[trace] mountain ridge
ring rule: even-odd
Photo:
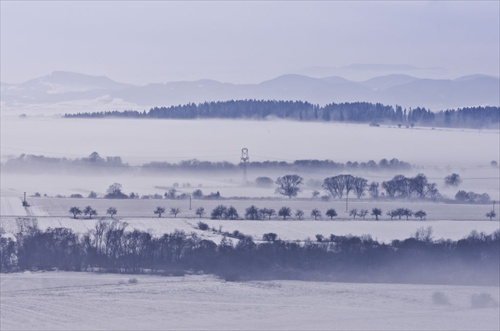
[[[396,104],[406,107],[424,107],[436,110],[451,108],[474,106],[498,106],[500,102],[500,78],[477,74],[463,76],[453,79],[442,79],[420,78],[404,74],[393,74],[378,76],[362,81],[354,81],[338,76],[330,76],[318,78],[300,74],[286,74],[254,84],[235,84],[209,79],[202,79],[194,81],[177,81],[144,85],[136,85],[117,82],[105,76],[96,76],[64,71],[55,71],[48,75],[32,79],[17,85],[2,82],[2,103],[21,104],[46,104],[79,100],[88,100],[105,97],[123,100],[130,103],[148,107],[236,99],[300,100],[323,105],[334,102],[371,102],[389,104]]]

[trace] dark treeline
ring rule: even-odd
[[[121,157],[115,156],[101,157],[97,152],[93,152],[87,157],[72,159],[65,158],[51,157],[40,155],[22,154],[18,157],[7,160],[3,166],[3,171],[22,172],[27,171],[27,172],[35,170],[39,173],[48,172],[55,172],[59,173],[64,172],[82,172],[87,169],[91,169],[96,172],[121,171],[125,171],[131,167],[122,161]]]
[[[139,230],[126,231],[127,224],[122,222],[101,220],[97,222],[94,229],[83,235],[78,235],[65,228],[40,230],[33,219],[18,220],[19,230],[14,239],[4,235],[0,236],[1,272],[31,270],[60,270],[83,271],[96,270],[108,272],[137,273],[153,273],[169,275],[181,275],[187,273],[211,273],[229,280],[277,279],[327,280],[334,281],[457,284],[498,285],[500,253],[500,230],[490,235],[473,232],[466,238],[457,241],[445,240],[432,241],[432,228],[419,229],[414,236],[405,240],[395,240],[388,244],[380,243],[368,236],[316,236],[317,241],[281,241],[275,233],[266,233],[257,243],[251,237],[235,231],[233,239],[225,235],[219,245],[204,239],[195,234],[178,231],[158,237]]]
[[[208,102],[197,104],[190,104],[166,107],[155,107],[147,111],[112,111],[85,113],[65,114],[66,118],[98,118],[111,117],[134,118],[169,119],[194,119],[198,118],[215,119],[263,119],[271,117],[304,121],[324,121],[366,123],[383,123],[410,126],[418,125],[423,126],[469,128],[498,128],[500,121],[500,107],[472,107],[434,112],[425,108],[403,108],[399,106],[389,106],[378,103],[359,102],[349,103],[332,103],[322,107],[306,102],[299,101],[232,100],[228,101]]]
[[[237,164],[225,161],[202,161],[195,159],[181,161],[177,163],[161,162],[151,162],[138,166],[132,166],[122,162],[121,156],[101,157],[97,152],[93,152],[87,157],[74,159],[50,157],[39,155],[29,155],[23,154],[18,157],[7,160],[3,167],[4,171],[20,172],[34,170],[38,172],[49,172],[74,171],[83,172],[90,170],[99,172],[128,171],[154,172],[159,171],[218,171],[226,173],[242,171],[242,164]],[[246,169],[262,170],[273,169],[287,171],[344,170],[356,170],[356,169],[377,171],[382,170],[398,171],[411,169],[413,167],[408,163],[394,158],[390,160],[383,159],[378,162],[372,160],[365,162],[351,162],[341,163],[330,160],[297,160],[293,162],[275,161],[249,162]]]

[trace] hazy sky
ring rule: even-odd
[[[299,72],[303,68],[316,66],[339,67],[355,63],[409,64],[420,67],[439,67],[445,69],[442,74],[452,78],[467,74],[478,73],[499,76],[500,1],[387,1],[323,2],[203,1],[180,2],[88,1],[28,1],[18,2],[1,0],[1,81],[16,83],[47,74],[57,69],[96,75],[105,75],[117,81],[138,84],[207,78],[238,83],[263,81],[285,73]]]

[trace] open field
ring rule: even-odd
[[[408,208],[414,211],[421,209],[427,212],[426,220],[457,220],[480,221],[487,220],[485,214],[492,209],[492,204],[454,204],[436,203],[424,201],[373,200],[363,199],[349,199],[346,213],[346,200],[323,201],[316,199],[278,199],[272,200],[268,199],[206,200],[188,199],[180,200],[158,199],[145,200],[133,199],[88,199],[31,197],[27,199],[31,207],[23,208],[21,198],[11,197],[0,197],[2,216],[13,216],[56,217],[63,218],[70,217],[69,209],[74,206],[82,209],[89,205],[97,211],[99,216],[106,216],[106,212],[109,207],[115,207],[118,212],[117,217],[155,217],[154,210],[159,206],[164,207],[167,212],[163,217],[171,218],[168,214],[169,208],[173,207],[180,208],[182,212],[176,217],[197,218],[195,212],[198,207],[204,207],[207,216],[218,205],[234,206],[241,217],[244,217],[245,209],[253,205],[259,208],[272,208],[277,211],[284,206],[291,207],[293,214],[296,209],[302,209],[306,220],[311,218],[310,213],[312,209],[316,208],[320,210],[323,215],[322,221],[330,220],[325,214],[327,209],[334,208],[339,216],[333,220],[346,220],[350,219],[348,211],[354,208],[370,210],[375,207],[383,209],[383,215],[378,219],[383,220],[391,220],[386,214],[387,211],[401,207]],[[368,215],[365,220],[376,220],[373,216]],[[359,220],[358,216],[355,220]]]
[[[210,276],[162,277],[158,276],[101,274],[62,272],[37,272],[18,274],[1,274],[1,295],[0,323],[2,330],[24,329],[39,330],[49,329],[70,330],[102,329],[117,330],[178,330],[182,329],[225,330],[347,330],[492,330],[498,328],[499,320],[498,307],[475,309],[471,308],[471,296],[483,293],[490,295],[498,304],[499,298],[498,287],[335,283],[288,281],[226,282]],[[449,301],[450,305],[438,305],[433,302],[432,295],[440,291]],[[136,279],[136,283],[127,282],[132,277]]]
[[[30,208],[22,208],[20,198],[1,197],[2,215],[0,226],[7,232],[14,234],[17,230],[16,217],[35,217],[41,229],[60,227],[67,227],[78,233],[85,233],[94,227],[96,220],[80,217],[74,220],[68,211],[73,206],[83,207],[90,205],[98,211],[98,218],[103,217],[110,218],[105,214],[108,207],[112,206],[118,209],[117,218],[127,222],[129,230],[137,229],[150,232],[158,236],[178,230],[197,233],[204,238],[219,242],[222,237],[218,234],[197,229],[197,223],[201,220],[213,228],[231,232],[238,230],[259,240],[264,233],[275,232],[284,240],[303,240],[310,238],[314,240],[316,234],[329,235],[369,235],[380,241],[389,242],[395,239],[405,239],[413,235],[418,228],[432,226],[434,233],[434,239],[446,239],[459,240],[474,230],[480,232],[491,233],[500,228],[500,221],[489,221],[484,215],[489,209],[490,205],[456,205],[425,203],[371,202],[353,202],[349,205],[354,208],[372,208],[376,206],[385,210],[402,206],[415,210],[422,209],[426,210],[429,216],[426,220],[389,220],[385,214],[376,222],[371,215],[364,220],[349,218],[345,211],[345,202],[329,202],[305,200],[284,200],[268,201],[236,200],[226,201],[192,200],[192,211],[187,200],[119,200],[97,199],[43,198],[30,198]],[[302,207],[307,215],[305,220],[283,220],[279,218],[259,221],[241,220],[210,220],[205,217],[201,219],[194,214],[195,208],[203,205],[208,214],[217,204],[234,205],[242,217],[246,208],[253,204],[261,208],[265,207],[278,209],[282,206]],[[334,207],[338,210],[340,216],[331,221],[328,216],[316,221],[310,219],[309,213],[312,208],[319,208],[324,215],[325,209]],[[159,218],[154,216],[153,211],[158,206],[166,206],[168,215],[168,207],[175,206],[181,207],[181,213],[175,218],[169,215]]]
[[[326,236],[331,234],[340,235],[353,235],[357,236],[368,235],[378,241],[388,243],[395,239],[402,240],[413,236],[417,230],[423,227],[433,227],[433,239],[444,239],[459,240],[470,234],[471,231],[484,232],[488,234],[500,229],[500,223],[487,221],[380,221],[376,222],[372,221],[232,221],[200,219],[214,229],[230,232],[237,230],[252,237],[257,241],[261,240],[263,234],[271,232],[278,234],[279,238],[283,240],[316,240],[315,235],[320,234]],[[167,219],[149,218],[128,218],[122,220],[128,223],[127,230],[132,230],[136,229],[149,232],[155,236],[159,236],[179,230],[189,233],[194,232],[204,239],[212,240],[218,244],[222,238],[220,234],[209,231],[202,231],[197,228],[198,219],[172,218]],[[94,228],[96,220],[49,217],[37,219],[38,226],[42,229],[62,227],[69,228],[78,233],[83,234]],[[8,233],[16,233],[18,229],[15,218],[0,218],[0,226]]]

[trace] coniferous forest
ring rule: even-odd
[[[417,125],[422,126],[460,128],[498,128],[500,121],[500,107],[477,107],[463,108],[434,112],[425,108],[405,108],[365,102],[343,103],[334,103],[328,104],[324,107],[301,101],[249,100],[232,100],[228,101],[208,102],[197,104],[192,103],[183,105],[164,107],[155,107],[147,111],[112,111],[85,113],[65,114],[65,118],[108,118],[106,117],[161,119],[257,119],[276,118],[305,121],[345,122],[379,124],[389,124],[409,126]]]

